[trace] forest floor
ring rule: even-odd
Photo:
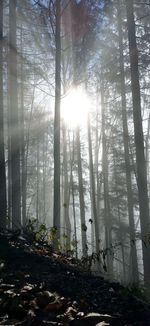
[[[0,325],[37,326],[47,325],[94,326],[94,325],[101,326],[111,325],[117,326],[121,325],[132,326],[150,326],[150,306],[142,301],[137,299],[125,288],[117,283],[105,281],[103,277],[93,276],[84,272],[76,266],[73,259],[59,253],[53,252],[51,247],[45,245],[44,247],[38,244],[34,245],[22,237],[5,236],[0,233]]]

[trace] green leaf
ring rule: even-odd
[[[65,234],[64,233],[62,237],[64,238],[62,239],[67,239],[69,237]]]
[[[45,224],[41,224],[39,228],[39,232],[42,231],[46,231],[46,227]]]
[[[55,236],[57,233],[57,227],[52,227],[50,230],[52,236]]]

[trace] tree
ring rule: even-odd
[[[54,129],[54,200],[53,219],[53,223],[56,228],[57,226],[57,234],[59,238],[60,236],[60,108],[61,86],[61,37],[60,33],[61,11],[61,5],[59,0],[56,0],[56,20],[55,41],[56,50],[55,59],[55,108]]]
[[[0,222],[1,228],[4,228],[6,225],[7,205],[6,200],[6,180],[5,161],[5,157],[4,138],[4,117],[3,98],[3,0],[1,0],[0,3],[0,182],[1,186],[0,193]]]
[[[80,135],[80,131],[78,126],[77,131],[77,152],[78,170],[78,174],[79,190],[79,194],[80,210],[81,228],[82,249],[83,255],[83,256],[87,256],[87,241],[86,232],[87,230],[85,218],[85,206],[84,197],[83,180],[82,170],[81,153]]]
[[[26,194],[27,190],[26,187],[27,175],[26,166],[25,147],[25,132],[24,113],[24,89],[25,85],[24,80],[24,73],[23,58],[21,58],[20,77],[21,86],[20,93],[20,123],[21,127],[20,140],[20,144],[21,164],[21,189],[22,209],[22,222],[23,226],[25,226],[26,220]],[[23,51],[23,35],[22,24],[21,22],[20,41],[20,46],[21,54]]]
[[[94,220],[95,229],[95,233],[96,251],[98,254],[100,247],[99,245],[100,243],[99,235],[100,237],[99,230],[99,223],[97,213],[96,200],[95,183],[94,172],[93,159],[92,146],[91,131],[90,118],[88,114],[88,138],[89,156],[89,160],[90,178],[90,183],[91,201],[92,211],[93,215],[92,217]]]
[[[109,189],[109,185],[108,162],[108,152],[106,134],[105,113],[104,89],[104,84],[103,77],[101,74],[101,104],[102,124],[102,171],[103,175],[104,193],[104,215],[105,235],[105,240],[107,251],[107,267],[109,272],[112,276],[113,270],[113,262],[111,250],[112,240],[112,222],[111,217]]]
[[[66,228],[66,236],[67,234],[66,243],[66,247],[69,251],[70,247],[71,239],[71,227],[69,213],[70,195],[70,185],[68,179],[68,159],[67,146],[66,127],[64,123],[62,129],[63,137],[63,170],[64,182],[64,186],[63,205],[63,214],[64,224]]]
[[[132,184],[131,177],[131,166],[130,162],[129,141],[129,134],[128,130],[127,113],[126,103],[125,82],[125,71],[124,66],[123,45],[123,37],[121,21],[121,15],[120,4],[119,0],[117,2],[118,25],[119,41],[119,52],[120,56],[119,60],[120,64],[120,73],[121,103],[122,113],[123,135],[124,154],[125,166],[126,175],[127,195],[128,210],[129,220],[129,227],[130,239],[131,243],[135,243],[131,247],[132,272],[132,280],[136,283],[138,283],[139,277],[138,272],[137,255],[135,237],[134,213],[133,202]]]
[[[9,1],[9,103],[10,125],[11,128],[10,133],[10,150],[11,168],[12,196],[12,228],[16,229],[20,228],[21,224],[21,199],[20,176],[20,134],[18,120],[18,97],[17,74],[17,57],[16,34],[16,0]]]
[[[150,269],[150,251],[144,243],[148,234],[150,228],[149,221],[149,207],[148,200],[147,179],[146,164],[144,152],[144,141],[142,121],[141,110],[141,105],[140,86],[139,81],[138,58],[138,52],[136,40],[136,36],[134,16],[133,7],[133,0],[126,0],[127,22],[128,31],[129,47],[130,60],[131,74],[131,83],[132,93],[133,109],[134,131],[135,137],[136,157],[137,175],[137,179],[139,199],[140,218],[141,226],[141,231],[143,254],[144,276],[145,283],[149,281]]]

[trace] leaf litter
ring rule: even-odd
[[[100,276],[94,276],[78,268],[74,258],[68,257],[58,252],[54,252],[50,246],[46,245],[44,247],[39,243],[34,244],[29,243],[25,236],[17,236],[12,238],[10,235],[1,233],[0,242],[0,260],[3,265],[0,271],[0,325],[29,326],[56,325],[60,326],[64,325],[69,326],[120,326],[146,326],[150,325],[150,307],[142,302],[137,301],[132,294],[124,295],[124,288],[120,284],[113,282],[109,282]]]

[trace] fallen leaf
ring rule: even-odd
[[[25,285],[21,290],[21,292],[27,292],[33,290],[33,285],[29,284],[27,285]]]
[[[55,298],[53,294],[48,291],[43,291],[45,292],[41,292],[37,293],[37,297],[36,300],[37,304],[40,308],[44,308],[46,306],[51,302],[54,302]]]
[[[95,312],[85,315],[83,318],[79,319],[75,319],[69,324],[72,326],[95,326],[97,324],[104,322],[109,324],[110,321],[111,325],[115,325],[118,318],[105,314],[93,313]]]
[[[62,303],[55,301],[56,302],[52,302],[47,305],[44,310],[45,312],[48,311],[58,311],[63,307],[63,303]]]

